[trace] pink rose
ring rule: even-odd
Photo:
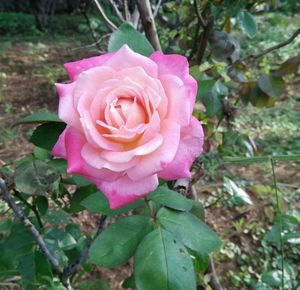
[[[203,130],[198,120],[192,115],[197,89],[197,83],[189,74],[188,62],[185,57],[177,55],[165,55],[160,52],[155,52],[148,58],[132,51],[126,44],[116,52],[64,64],[72,82],[68,84],[55,84],[60,97],[59,108],[59,116],[67,125],[66,129],[60,136],[52,151],[53,155],[67,159],[68,165],[68,172],[79,174],[96,184],[99,189],[103,191],[109,200],[110,207],[114,209],[134,201],[152,191],[158,186],[158,178],[169,180],[191,177],[190,168],[196,157],[201,153],[203,144]]]

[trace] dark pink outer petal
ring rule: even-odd
[[[121,207],[134,201],[146,195],[150,192],[154,190],[158,185],[158,179],[156,174],[137,181],[133,181],[126,175],[119,178],[113,182],[100,182],[96,183],[97,187],[101,189],[105,194],[109,201],[110,207],[111,209],[115,209]]]
[[[68,167],[67,169],[68,173],[72,173],[79,174],[85,177],[93,183],[97,183],[101,180],[112,181],[119,177],[119,174],[111,171],[107,169],[97,169],[93,167],[88,165],[82,158],[81,153],[82,148],[86,141],[84,136],[79,132],[75,128],[69,127],[65,133],[65,145],[67,157]]]
[[[187,58],[183,56],[174,54],[165,55],[162,52],[156,51],[150,57],[158,66],[158,72],[159,76],[168,75],[166,74],[174,75],[178,77],[183,81],[187,91],[188,99],[190,102],[190,109],[192,113],[194,107],[197,93],[197,82],[189,73],[189,64]]]
[[[67,127],[60,135],[56,143],[51,151],[51,154],[57,157],[63,158],[66,159],[67,157],[66,149],[65,144],[65,134],[68,129]]]
[[[191,178],[190,168],[195,159],[199,156],[202,151],[204,140],[204,136],[202,127],[200,123],[196,118],[192,116],[191,120],[189,125],[181,129],[181,137],[179,147],[175,157],[173,161],[163,170],[158,173],[159,177],[166,180],[172,180],[180,178]]]
[[[94,67],[100,66],[102,65],[116,53],[106,53],[106,54],[89,58],[88,58],[73,62],[65,63],[64,66],[71,80],[74,81],[81,72],[85,71]]]

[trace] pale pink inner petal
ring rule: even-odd
[[[106,155],[102,153],[110,151],[102,151],[94,147],[87,143],[83,146],[83,147],[81,151],[82,158],[84,159],[86,163],[93,167],[98,169],[102,169],[105,168],[115,172],[121,172],[130,168],[137,164],[139,162],[139,158],[138,157],[132,158],[128,161],[126,162],[113,162],[109,160],[105,159]]]
[[[173,160],[175,156],[178,149],[180,137],[180,126],[175,122],[171,120],[166,119],[161,122],[161,133],[163,137],[163,141],[162,145],[153,152],[144,156],[137,165],[127,171],[128,176],[133,180],[137,180],[145,177],[155,173],[163,169],[169,163]]]
[[[188,125],[192,111],[189,109],[191,108],[190,103],[191,102],[189,94],[184,85],[183,81],[179,78],[173,75],[163,75],[161,78],[166,93],[168,97],[169,102],[168,103],[167,118],[171,119],[175,121],[182,126]]]
[[[146,57],[132,51],[127,45],[123,45],[115,54],[104,63],[104,65],[112,68],[118,71],[132,67],[136,67],[139,66],[143,67],[144,71],[149,75],[152,77],[157,78],[158,74],[158,71],[157,64],[149,58]]]

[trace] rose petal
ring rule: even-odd
[[[100,66],[115,54],[116,53],[106,53],[106,54],[89,58],[83,59],[79,61],[69,62],[70,63],[65,63],[64,66],[69,76],[72,81],[76,79],[80,73],[87,70],[91,68]]]
[[[157,67],[156,63],[151,60],[151,59],[134,52],[125,44],[110,58],[103,64],[118,71],[120,71],[123,69],[127,69],[131,67],[135,67],[140,66],[142,67],[144,71],[152,77],[157,78]]]
[[[204,140],[204,136],[202,126],[196,118],[192,116],[191,120],[189,125],[181,129],[181,134],[179,147],[175,157],[173,161],[169,164],[161,171],[158,174],[159,177],[166,180],[172,180],[180,178],[191,178],[190,168],[195,158],[199,156],[202,151],[203,144]]]
[[[128,162],[133,158],[136,156],[140,156],[147,155],[154,151],[164,142],[163,140],[163,136],[160,134],[158,134],[149,141],[149,142],[135,148],[135,149],[127,151],[119,152],[103,151],[102,154],[103,157],[110,162],[120,163],[124,163]]]
[[[68,167],[67,171],[70,173],[74,173],[79,174],[83,176],[92,182],[95,183],[99,182],[99,180],[112,181],[116,179],[120,174],[111,171],[107,169],[102,169],[100,170],[88,165],[83,159],[81,153],[83,147],[86,141],[83,135],[75,129],[69,126],[65,133],[65,142],[67,157]]]
[[[110,141],[106,138],[104,138],[102,134],[96,129],[97,123],[92,120],[90,115],[88,111],[86,111],[83,115],[81,119],[80,118],[81,121],[84,133],[88,142],[97,148],[101,148],[107,150],[120,150],[123,148],[122,144],[115,143]]]
[[[81,130],[81,125],[79,121],[79,115],[74,106],[73,99],[73,93],[75,85],[74,83],[66,84],[62,84],[56,83],[55,86],[59,96],[59,103],[58,114],[59,118],[69,125]]]
[[[68,128],[66,128],[60,135],[56,143],[52,149],[51,152],[52,155],[62,158],[66,159],[67,157],[66,149],[65,144],[65,135]]]
[[[127,171],[128,176],[133,180],[138,180],[162,170],[165,166],[173,160],[177,151],[179,145],[180,131],[180,127],[177,123],[167,119],[161,123],[161,133],[163,137],[163,143],[158,149],[151,153],[142,157],[139,163],[135,166]]]
[[[190,108],[190,99],[189,94],[181,79],[173,75],[162,75],[161,80],[166,94],[168,98],[167,118],[173,120],[182,126],[188,126],[192,112]]]
[[[83,147],[81,153],[82,157],[86,163],[98,169],[101,169],[106,168],[115,172],[121,172],[126,170],[134,166],[139,162],[139,158],[138,157],[132,158],[128,161],[126,162],[116,162],[109,161],[105,158],[115,152],[108,151],[108,152],[97,149],[90,145],[91,144],[86,143]],[[108,154],[102,154],[105,152]]]
[[[183,81],[186,88],[190,97],[191,107],[192,112],[195,103],[195,99],[197,94],[197,82],[189,73],[189,65],[188,61],[186,57],[180,55],[172,54],[166,55],[156,50],[150,57],[153,61],[157,63],[158,67],[159,79],[162,75],[169,74],[174,75],[178,77]]]
[[[146,195],[150,192],[154,190],[158,185],[158,180],[157,175],[154,175],[135,181],[132,180],[126,175],[119,178],[113,182],[100,182],[96,184],[105,194],[109,201],[110,207],[111,209],[115,209],[130,203]]]
[[[90,109],[91,105],[97,94],[97,91],[104,85],[106,81],[111,80],[113,77],[115,72],[111,68],[105,67],[96,67],[88,70],[84,72],[80,75],[76,81],[76,86],[75,86],[73,95],[74,101],[74,105],[77,109],[79,113]]]

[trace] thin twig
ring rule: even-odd
[[[300,26],[292,35],[291,37],[286,40],[263,51],[257,54],[254,54],[247,56],[244,58],[242,59],[244,60],[248,58],[255,58],[253,59],[259,58],[275,50],[285,46],[291,43],[300,33]]]
[[[110,3],[113,8],[116,15],[120,20],[121,21],[123,22],[124,20],[124,18],[121,13],[117,6],[117,5],[114,0],[109,0]]]
[[[108,18],[99,2],[97,1],[99,0],[93,0],[93,1],[97,8],[101,16],[110,30],[112,31],[117,30],[117,26]]]
[[[200,35],[200,39],[199,44],[196,55],[196,60],[198,64],[201,64],[203,59],[208,42],[211,30],[212,30],[213,24],[213,17],[211,16],[207,19],[207,23],[206,25],[203,29],[202,33]]]
[[[131,21],[134,27],[137,29],[138,27],[140,16],[137,6],[135,6],[135,8],[131,16]]]
[[[15,196],[25,204],[32,210],[35,215],[37,220],[40,227],[43,228],[43,224],[38,211],[37,210],[36,206],[34,205],[32,205],[24,198],[22,196],[19,192],[15,191]]]
[[[138,8],[142,22],[145,33],[147,38],[155,49],[161,51],[161,48],[157,32],[154,18],[152,13],[151,4],[149,0],[136,0]]]
[[[111,33],[106,33],[108,34],[105,34],[101,37],[95,42],[90,44],[78,47],[73,47],[75,48],[69,49],[72,51],[84,49],[88,49],[96,46],[97,47],[98,47],[97,44],[99,45],[103,40],[111,35]],[[98,51],[103,54],[107,52],[103,50],[97,48]]]
[[[196,12],[197,17],[199,22],[203,28],[206,28],[208,24],[206,20],[204,20],[201,13],[199,9],[199,4],[198,0],[194,0],[194,8]]]
[[[209,260],[208,270],[211,274],[211,278],[209,282],[210,285],[213,290],[223,290],[222,286],[221,286],[215,269],[213,257],[212,255],[209,255],[210,259]]]
[[[95,42],[95,44],[98,50],[99,49],[101,48],[98,45],[98,43],[97,36],[92,26],[89,18],[88,15],[87,11],[83,11],[82,13],[86,21],[88,27],[90,31],[91,35]]]
[[[128,1],[127,0],[123,0],[124,9],[125,13],[125,17],[126,21],[129,21],[130,17],[130,15],[128,5]]]
[[[82,251],[73,263],[64,268],[63,273],[64,276],[68,277],[72,277],[74,273],[76,273],[78,270],[81,264],[86,260],[91,246],[95,240],[99,235],[105,227],[107,217],[108,216],[104,215],[100,217],[99,223],[97,231],[95,235]]]
[[[154,19],[157,15],[160,7],[162,3],[162,0],[158,0],[158,1],[155,8],[153,12],[153,17]]]

